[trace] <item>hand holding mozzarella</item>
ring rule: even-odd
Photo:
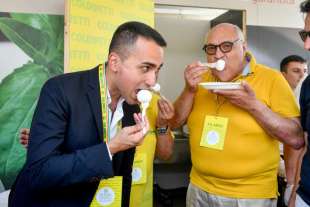
[[[221,59],[220,58],[217,62],[211,63],[201,63],[202,67],[203,66],[209,67],[215,69],[219,71],[223,71],[225,67],[225,61]]]

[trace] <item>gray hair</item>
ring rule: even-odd
[[[238,37],[240,40],[240,41],[244,42],[245,40],[244,35],[242,31],[237,25],[233,25],[234,28],[236,32]]]
[[[245,40],[244,35],[241,29],[236,25],[229,23],[221,23],[217,25],[214,27],[220,26],[224,26],[224,25],[233,27],[237,35],[241,42],[244,42]],[[205,41],[207,44],[208,37],[211,31],[209,31],[205,37]]]

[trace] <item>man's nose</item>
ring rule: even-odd
[[[300,79],[302,79],[304,77],[305,73],[305,72],[302,71],[300,74]]]
[[[152,71],[148,73],[146,77],[145,84],[146,82],[147,87],[151,87],[155,85],[157,80],[156,79],[156,74],[154,70],[154,72]]]
[[[307,36],[305,41],[304,42],[304,49],[309,50],[310,50],[310,40],[309,36]]]
[[[217,46],[215,54],[216,59],[218,59],[222,58],[224,54],[221,50],[219,46],[218,48]]]

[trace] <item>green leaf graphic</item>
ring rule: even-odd
[[[50,40],[48,44],[49,58],[50,62],[46,66],[52,74],[59,74],[63,72],[64,52],[64,16],[55,15],[37,14],[32,15],[21,13],[10,13],[10,15],[13,19],[37,29],[46,34]]]
[[[19,133],[20,129],[25,127],[29,128],[32,118],[33,113],[39,93],[43,84],[49,77],[44,67],[33,63],[29,63],[17,69],[11,74],[6,77],[0,84],[0,124],[1,122],[0,129],[0,178],[6,187],[10,187],[23,164],[25,159],[25,151],[19,142]]]
[[[51,15],[41,14],[31,15],[23,13],[10,13],[10,16],[14,19],[19,21],[32,27],[47,33],[52,41],[54,42],[58,42],[59,41],[59,37],[61,37],[62,42],[63,40],[63,35],[64,29],[63,24],[64,26],[64,20],[63,16],[55,15]]]
[[[25,160],[26,151],[19,142],[19,132],[21,128],[29,128],[30,126],[37,99],[41,88],[44,82],[51,77],[63,73],[64,57],[64,20],[63,16],[36,14],[24,14],[10,13],[12,18],[0,17],[0,31],[10,40],[26,53],[33,61],[22,66],[2,80],[0,84],[0,154],[0,178],[6,188],[10,188],[22,166]]]
[[[50,40],[47,35],[39,30],[29,26],[16,20],[10,18],[2,17],[0,20],[0,29],[8,39],[15,43],[18,47],[22,49],[27,55],[33,59],[35,63],[42,65],[47,65],[51,58],[53,52],[57,52],[49,50],[48,45]]]

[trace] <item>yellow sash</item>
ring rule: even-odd
[[[122,194],[122,176],[117,176],[107,179],[102,179],[99,184],[96,192],[90,205],[90,207],[117,207],[121,206]],[[104,133],[103,137],[103,141],[107,143],[110,139],[110,134],[109,117],[107,99],[107,91],[108,89],[105,74],[105,70],[102,63],[99,67],[99,81],[100,89],[101,107],[102,115],[103,131]]]

